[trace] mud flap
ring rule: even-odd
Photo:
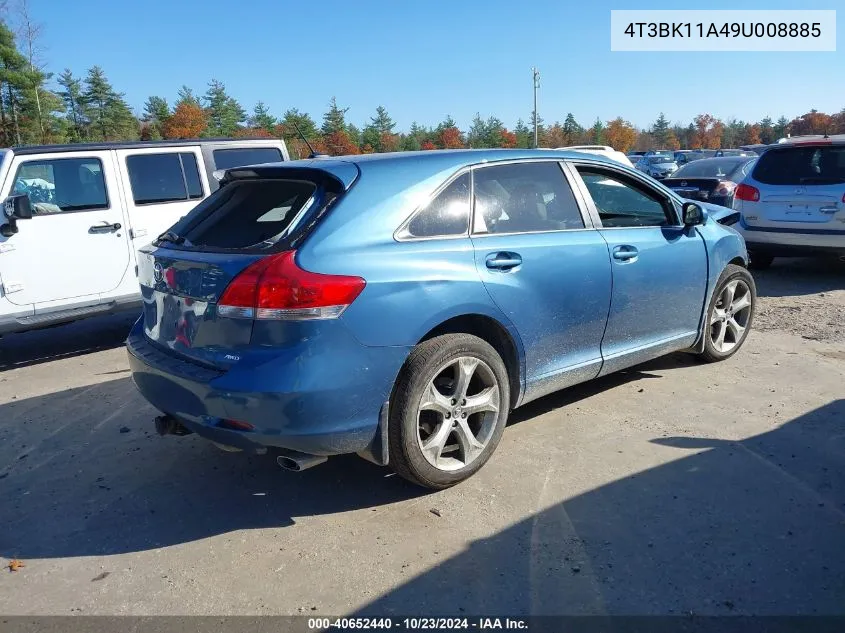
[[[385,401],[380,409],[378,426],[372,442],[363,450],[357,453],[361,457],[378,465],[385,466],[389,464],[388,420],[389,405],[389,401]]]

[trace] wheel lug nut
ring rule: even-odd
[[[446,419],[448,419],[452,416],[451,415],[450,413],[446,413],[445,416]]]
[[[461,403],[462,406],[465,406],[466,404],[466,399],[463,399]]]
[[[457,401],[455,399],[451,399],[451,405],[455,405]]]
[[[467,414],[466,413],[462,413],[461,417],[464,418],[468,417],[467,416]]]

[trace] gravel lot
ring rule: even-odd
[[[279,470],[272,459],[226,453],[195,437],[158,438],[152,430],[153,411],[131,386],[121,341],[132,319],[120,316],[0,339],[0,556],[26,562],[19,571],[0,573],[0,614],[447,614],[845,614],[845,264],[781,259],[757,276],[760,301],[756,324],[744,350],[724,364],[704,365],[678,354],[546,398],[517,411],[494,458],[475,478],[451,490],[429,494],[356,457],[341,457],[299,475]]]

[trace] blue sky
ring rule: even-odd
[[[382,104],[403,130],[414,120],[433,125],[450,113],[464,129],[475,113],[498,116],[511,128],[519,117],[527,120],[532,109],[531,66],[541,69],[540,114],[547,122],[562,120],[570,110],[582,125],[621,116],[640,126],[649,126],[661,110],[673,121],[689,122],[697,113],[708,112],[724,119],[757,120],[765,115],[793,117],[812,109],[833,113],[845,107],[843,26],[838,24],[839,51],[823,53],[650,53],[610,52],[610,9],[835,9],[837,2],[765,0],[688,2],[645,0],[637,2],[514,0],[362,0],[354,1],[229,0],[30,0],[34,17],[44,25],[42,61],[56,74],[66,67],[81,76],[90,65],[99,64],[135,110],[140,111],[147,96],[157,93],[172,102],[183,82],[203,94],[210,78],[218,78],[249,111],[261,99],[278,115],[291,106],[308,112],[319,122],[332,95],[348,110],[348,121],[363,125]]]

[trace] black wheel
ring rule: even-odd
[[[765,269],[771,266],[775,257],[772,255],[750,251],[749,254],[749,267],[753,269],[760,270]]]
[[[446,334],[428,340],[418,345],[412,352],[401,371],[390,402],[388,432],[391,464],[400,476],[424,487],[442,489],[465,480],[481,468],[498,445],[508,417],[510,401],[508,374],[502,359],[492,347],[480,338],[467,334]]]
[[[705,349],[700,355],[705,361],[712,362],[724,360],[736,353],[744,342],[751,327],[756,306],[756,287],[752,275],[743,267],[731,264],[726,267],[718,282],[709,306],[705,326]]]

